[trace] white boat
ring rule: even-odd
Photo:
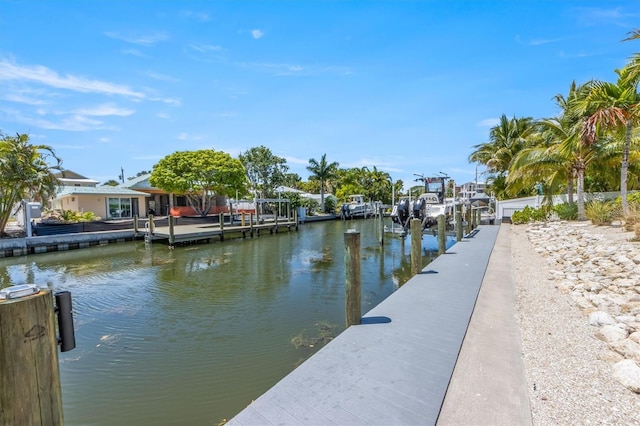
[[[365,196],[358,194],[348,196],[348,201],[342,205],[340,214],[343,219],[361,217],[365,218],[369,216],[374,214],[373,206],[369,203],[365,202]]]

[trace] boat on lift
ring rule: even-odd
[[[423,231],[437,226],[438,216],[444,215],[447,227],[449,227],[454,217],[455,209],[455,205],[452,199],[445,199],[445,177],[434,177],[432,178],[423,178],[425,182],[425,191],[412,201],[407,198],[402,198],[393,208],[391,215],[393,225],[389,230],[392,232],[401,233],[393,229],[402,228],[403,232],[407,233],[410,227],[410,221],[418,218],[421,222],[421,228]]]

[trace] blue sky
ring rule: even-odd
[[[345,167],[376,167],[411,186],[416,173],[428,176],[445,173],[460,183],[475,180],[476,167],[467,160],[473,145],[488,141],[489,130],[501,115],[540,118],[556,115],[553,95],[567,93],[571,81],[583,83],[591,79],[615,81],[614,69],[623,67],[632,53],[640,50],[640,42],[620,42],[631,30],[640,27],[639,1],[401,1],[25,1],[0,0],[0,129],[4,134],[28,133],[34,143],[51,145],[63,160],[63,166],[101,182],[118,177],[122,166],[126,177],[151,168],[161,158],[178,150],[214,149],[235,155],[262,144],[286,159],[291,170],[306,179],[308,160],[323,155]]]

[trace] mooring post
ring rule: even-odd
[[[382,206],[380,206],[379,209],[380,227],[379,225],[380,238],[379,242],[381,246],[384,245],[384,226],[383,213]]]
[[[456,227],[456,238],[457,242],[461,241],[463,236],[462,217],[461,206],[460,209],[456,209],[455,218],[456,224],[455,229]]]
[[[245,212],[242,212],[241,215],[241,226],[244,227],[245,225]]]
[[[446,230],[445,215],[439,215],[437,220],[438,230],[438,255],[443,255],[446,251]]]
[[[254,231],[254,222],[253,213],[250,213],[250,236],[253,237]]]
[[[295,223],[295,228],[297,232],[298,229],[298,220],[297,209],[294,209],[293,214],[294,219]]]
[[[149,215],[149,231],[150,235],[153,235],[155,226],[154,225],[154,217],[151,213],[151,215]]]
[[[169,232],[169,247],[173,247],[175,242],[174,225],[174,217],[170,215],[168,218]]]
[[[361,323],[361,275],[360,252],[360,233],[354,229],[349,229],[344,233],[345,251],[345,265],[346,279],[345,283],[346,293],[346,326],[356,325]]]
[[[0,334],[2,341],[0,348],[0,426],[16,425],[63,425],[62,403],[58,359],[58,347],[54,317],[53,297],[47,288],[34,295],[15,299],[0,300]]]
[[[482,215],[481,213],[481,209],[477,209],[476,211],[477,215],[477,222],[476,220],[477,226],[480,226],[482,224],[481,219]]]
[[[412,219],[410,223],[411,243],[411,276],[417,275],[421,271],[422,267],[422,258],[421,254],[422,246],[421,242],[422,240],[422,234],[421,223],[420,219]]]
[[[139,218],[138,215],[135,215],[134,218],[134,235],[136,235],[137,237],[139,227],[139,223],[138,222]]]
[[[466,224],[465,229],[465,234],[468,235],[471,231],[471,210],[470,208],[466,208],[465,215],[465,220]]]
[[[221,212],[219,214],[219,224],[220,230],[223,230],[224,228],[224,214],[225,213]]]

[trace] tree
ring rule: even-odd
[[[499,200],[506,195],[506,186],[499,186],[506,183],[506,177],[512,161],[519,151],[530,145],[529,137],[536,131],[534,120],[530,117],[518,118],[514,117],[509,119],[503,114],[500,118],[499,124],[490,129],[490,141],[473,146],[476,150],[469,156],[469,162],[477,162],[486,166],[488,171],[491,175],[491,179],[490,188]]]
[[[121,183],[116,180],[112,179],[103,183],[101,186],[117,186]]]
[[[307,166],[307,170],[312,173],[312,176],[320,181],[321,205],[321,211],[324,212],[324,196],[327,183],[336,178],[339,165],[339,163],[335,162],[328,163],[326,159],[326,153],[322,155],[322,156],[319,162],[313,158],[309,160],[309,166]]]
[[[275,197],[275,189],[284,183],[286,174],[289,168],[286,164],[286,159],[274,155],[271,150],[263,146],[250,148],[247,152],[239,154],[239,159],[246,171],[247,177],[252,186],[254,191],[260,193],[262,197]]]
[[[614,133],[619,132],[624,135],[624,143],[622,149],[622,154],[620,178],[620,188],[622,203],[622,212],[623,216],[628,216],[628,174],[630,150],[633,130],[640,119],[640,95],[638,89],[639,78],[630,78],[631,69],[627,67],[615,71],[618,75],[617,84],[600,81],[591,81],[584,85],[584,94],[574,106],[577,112],[587,116],[583,124],[581,137],[585,144],[592,144],[597,143],[600,129]]]
[[[3,234],[14,205],[25,198],[47,200],[55,195],[59,187],[59,182],[54,173],[62,170],[61,161],[50,146],[44,145],[31,145],[27,134],[17,134],[13,137],[1,135],[0,144],[0,235]],[[48,164],[53,159],[53,165]]]
[[[246,192],[246,173],[244,167],[238,159],[233,158],[227,153],[210,149],[194,151],[178,151],[163,158],[154,167],[150,179],[150,184],[167,192],[186,196],[189,203],[199,215],[206,216],[211,208],[212,201],[215,195],[235,196],[236,192]]]

